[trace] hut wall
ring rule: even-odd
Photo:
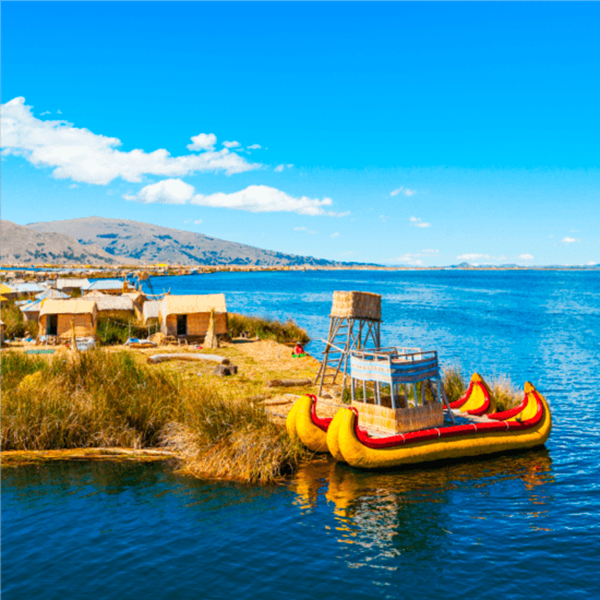
[[[207,312],[203,313],[187,314],[187,335],[195,337],[203,337],[207,334],[210,318],[210,313]],[[161,330],[164,335],[177,336],[177,314],[172,314],[163,319]],[[215,323],[215,333],[219,335],[227,333],[227,313],[218,313],[214,315]]]
[[[22,313],[24,318],[25,323],[26,322],[33,322],[33,321],[37,322],[39,319],[39,311],[26,311]]]
[[[58,314],[57,335],[62,338],[70,338],[72,334],[72,324],[74,325],[76,337],[85,337],[94,336],[96,329],[92,314]],[[51,315],[42,315],[39,320],[39,335],[46,335],[47,325],[47,317]]]

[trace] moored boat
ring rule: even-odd
[[[491,414],[477,422],[447,427],[438,427],[378,438],[371,437],[359,427],[358,411],[353,408],[340,409],[329,426],[330,433],[327,437],[328,447],[334,456],[354,467],[370,469],[395,467],[425,462],[483,455],[542,446],[549,437],[551,430],[551,414],[546,400],[528,381],[525,385],[525,395],[521,404],[512,410]]]

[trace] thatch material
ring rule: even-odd
[[[43,302],[40,312],[40,316],[51,314],[64,314],[68,315],[79,314],[91,314],[95,315],[97,309],[95,300],[78,299],[60,300],[48,299]]]
[[[225,294],[213,294],[211,295],[168,295],[161,301],[160,312],[163,316],[182,314],[209,313],[213,311],[216,313],[227,313]]]
[[[333,296],[333,302],[331,312],[332,317],[352,318],[367,319],[381,321],[381,295],[372,293],[353,291],[348,292],[344,291],[334,291]]]

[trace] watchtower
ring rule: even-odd
[[[315,383],[319,383],[318,395],[321,394],[324,383],[335,384],[338,374],[342,372],[342,394],[345,388],[350,351],[354,349],[364,349],[368,347],[380,348],[381,296],[373,293],[353,291],[334,291],[330,320],[329,331],[323,358]]]

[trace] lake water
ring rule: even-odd
[[[172,293],[226,293],[228,310],[296,320],[316,340],[326,335],[333,289],[370,291],[383,294],[382,343],[438,349],[443,364],[460,366],[467,373],[477,369],[485,378],[506,373],[518,385],[530,379],[551,403],[555,428],[545,448],[513,455],[401,471],[365,473],[325,460],[307,466],[285,485],[266,487],[199,481],[174,475],[168,465],[68,464],[2,470],[2,592],[5,599],[254,598],[600,598],[600,437],[598,426],[600,374],[600,272],[371,272],[336,272],[216,274],[153,279],[154,291],[171,288]],[[324,345],[315,340],[308,349],[317,354]]]

